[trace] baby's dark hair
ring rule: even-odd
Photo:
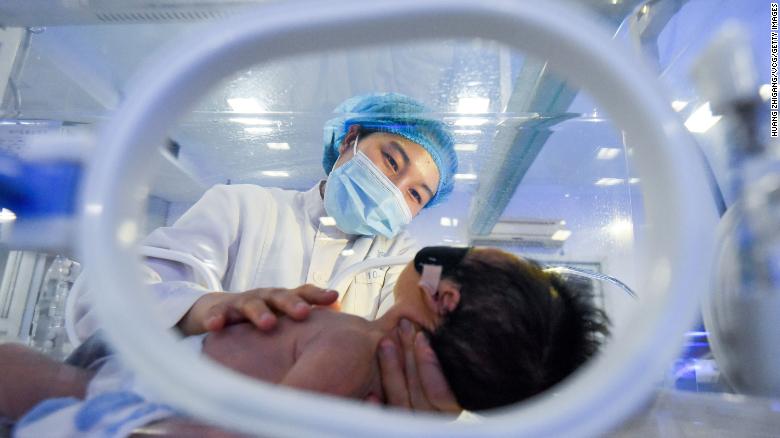
[[[460,285],[460,301],[453,311],[444,316],[439,327],[429,335],[431,345],[441,364],[443,372],[460,405],[467,410],[485,410],[518,402],[548,389],[568,376],[598,351],[604,338],[609,335],[609,322],[605,313],[594,305],[591,290],[577,291],[558,274],[544,272],[538,263],[494,249],[471,249],[449,279]]]

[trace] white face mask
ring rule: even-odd
[[[331,172],[326,185],[324,201],[327,214],[335,219],[337,226],[347,234],[374,235],[380,234],[388,238],[394,237],[405,225],[411,222],[412,215],[402,193],[388,177],[362,152],[357,149],[358,138],[354,143],[354,155],[351,160]]]

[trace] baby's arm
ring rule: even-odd
[[[7,417],[13,419],[17,419],[38,403],[48,398],[61,397],[72,397],[83,398],[89,381],[93,377],[93,372],[70,366],[56,361],[23,345],[9,343],[0,345],[0,417]]]
[[[279,384],[306,390],[340,396],[362,399],[366,397],[370,389],[376,345],[365,333],[352,329],[325,331],[306,345],[293,365]]]

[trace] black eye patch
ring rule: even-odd
[[[432,246],[421,249],[416,255],[414,259],[415,270],[422,275],[423,265],[434,265],[442,267],[442,275],[449,275],[453,273],[471,248],[440,246]]]

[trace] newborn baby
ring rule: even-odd
[[[360,399],[384,399],[376,353],[381,338],[396,335],[395,329],[408,330],[409,320],[425,332],[459,404],[468,410],[483,410],[517,402],[545,390],[565,377],[594,354],[607,331],[604,316],[589,302],[591,297],[575,294],[558,275],[546,273],[535,263],[496,249],[429,247],[420,251],[399,277],[394,290],[395,304],[379,319],[372,321],[326,309],[316,310],[304,324],[281,318],[279,327],[270,334],[260,332],[250,324],[239,324],[209,335],[204,341],[203,352],[227,366],[250,376],[292,387]]]
[[[258,379],[306,390],[359,399],[384,401],[377,354],[382,338],[398,336],[397,327],[409,334],[414,323],[426,334],[429,343],[458,402],[465,409],[479,411],[518,402],[543,391],[566,377],[597,351],[601,341],[608,333],[605,316],[592,305],[590,296],[572,291],[560,276],[543,271],[535,262],[495,249],[429,247],[421,250],[399,276],[394,291],[395,304],[379,319],[371,321],[325,308],[316,309],[305,322],[296,322],[282,317],[273,332],[261,332],[249,323],[233,325],[203,338],[201,350],[204,354],[232,369]]]

